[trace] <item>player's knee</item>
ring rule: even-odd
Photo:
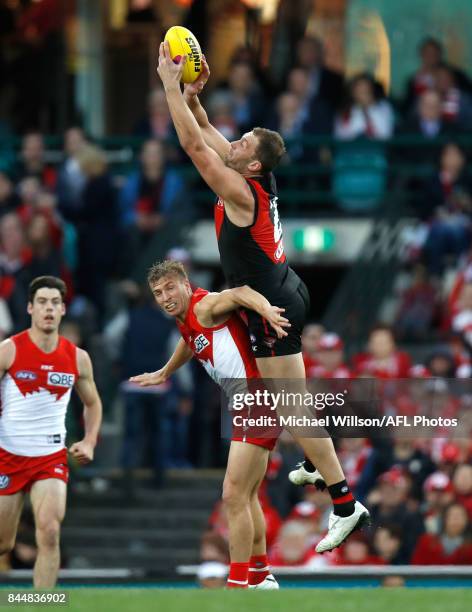
[[[246,505],[248,502],[248,497],[242,485],[236,481],[225,479],[223,485],[222,500],[224,504],[227,508],[234,508]]]
[[[37,543],[38,547],[49,548],[55,548],[59,545],[60,535],[60,522],[57,520],[52,520],[44,522],[38,525],[36,530],[37,538]]]
[[[1,537],[0,535],[0,555],[6,554],[12,551],[14,547],[15,543],[15,539],[13,538]]]

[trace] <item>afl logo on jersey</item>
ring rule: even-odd
[[[22,370],[15,373],[15,378],[19,380],[32,381],[37,379],[37,375],[33,372],[25,370]]]
[[[0,474],[0,490],[6,489],[9,486],[10,482],[10,478],[8,475]]]
[[[75,378],[75,374],[56,372],[49,372],[47,379],[47,384],[51,386],[57,386],[69,388],[74,385]]]

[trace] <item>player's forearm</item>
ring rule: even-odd
[[[166,376],[170,376],[174,373],[181,367],[191,360],[193,356],[192,352],[183,339],[181,338],[177,344],[173,354],[169,360],[163,368]]]
[[[247,286],[240,286],[242,287],[237,287],[231,290],[232,294],[232,299],[241,307],[252,310],[263,316],[266,311],[271,306],[269,301],[261,294]]]
[[[190,96],[190,95],[184,93],[184,99],[195,118],[200,128],[208,128],[210,125],[207,114],[200,102],[198,96],[194,95]]]
[[[205,145],[201,131],[196,119],[186,103],[181,92],[179,87],[172,86],[165,89],[170,113],[175,127],[180,144],[186,150]]]
[[[90,443],[94,446],[96,445],[102,420],[102,405],[100,399],[97,398],[94,402],[84,406],[84,427],[85,431],[84,440]]]

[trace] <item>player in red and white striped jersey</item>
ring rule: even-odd
[[[59,541],[60,526],[65,514],[68,475],[65,421],[67,407],[73,386],[77,390],[84,404],[85,438],[71,446],[69,452],[82,465],[92,460],[101,421],[102,407],[94,382],[91,362],[87,353],[59,335],[59,325],[65,312],[64,299],[67,290],[64,282],[56,277],[45,276],[34,279],[30,285],[28,311],[31,316],[31,328],[0,343],[1,408],[0,413],[0,555],[11,550],[14,546],[25,493],[30,493],[35,522],[38,552],[34,570],[34,587],[39,588],[53,588],[56,582],[60,561]]]
[[[197,358],[215,382],[223,386],[232,379],[253,379],[260,378],[248,333],[247,326],[237,312],[242,307],[255,311],[263,317],[279,337],[283,337],[290,324],[282,314],[282,309],[272,305],[259,293],[245,286],[214,293],[198,288],[193,292],[182,264],[174,261],[165,261],[152,267],[148,276],[148,281],[157,303],[166,313],[174,317],[182,336],[171,358],[163,368],[153,373],[146,373],[130,379],[144,386],[162,384],[174,372],[193,357]],[[264,516],[258,498],[258,490],[266,472],[269,452],[275,446],[276,438],[252,438],[238,435],[232,437],[223,489],[223,499],[228,517],[231,566],[228,581],[228,588],[247,588],[248,584],[257,588],[270,589],[279,588],[267,565]]]

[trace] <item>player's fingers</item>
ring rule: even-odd
[[[163,54],[166,59],[170,59],[170,56],[169,45],[167,41],[164,41],[163,46]]]

